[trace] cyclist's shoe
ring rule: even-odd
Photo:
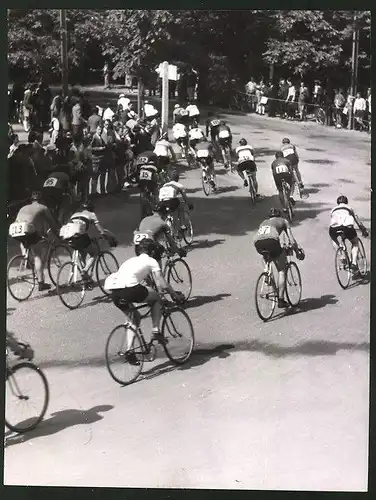
[[[299,183],[299,187],[300,189],[304,189],[304,185],[301,181],[301,183]]]
[[[289,306],[288,302],[283,299],[278,299],[278,308],[288,308]]]
[[[135,366],[139,366],[140,365],[140,361],[137,358],[136,354],[133,352],[128,351],[128,352],[125,353],[125,358],[128,363]]]
[[[290,202],[294,207],[296,204],[296,202],[293,197],[290,197]]]
[[[181,229],[182,231],[186,231],[187,230],[187,226],[185,225],[181,225]]]
[[[21,359],[26,359],[30,361],[34,358],[34,352],[30,345],[26,344],[19,344],[19,349],[16,350],[15,353]]]
[[[186,257],[187,253],[188,252],[184,249],[179,249],[179,252],[178,253],[179,257]]]
[[[51,285],[43,282],[39,282],[38,287],[38,291],[46,291],[51,289]]]
[[[355,272],[358,271],[358,267],[357,264],[352,263],[350,267],[351,271]]]
[[[93,288],[94,284],[94,282],[90,275],[87,273],[83,272],[82,275],[82,279],[86,289],[90,290]]]
[[[248,187],[248,182],[245,178],[243,185],[245,186],[243,187]]]
[[[363,229],[362,232],[363,237],[367,237],[369,236],[369,232],[365,229]]]
[[[161,334],[163,333],[157,332],[153,332],[152,336],[152,340],[156,340],[159,343],[163,345],[163,344],[167,344],[167,339]]]
[[[256,193],[256,198],[260,199],[261,197],[262,196],[258,193]]]

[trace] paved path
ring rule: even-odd
[[[232,174],[218,175],[219,194],[204,198],[197,172],[182,167],[184,183],[195,206],[193,221],[196,234],[195,244],[188,257],[194,280],[193,297],[187,309],[194,323],[197,346],[189,364],[173,369],[161,353],[154,363],[147,364],[143,379],[124,389],[112,381],[105,368],[104,347],[108,332],[122,320],[122,314],[111,304],[98,299],[99,291],[91,291],[80,309],[67,311],[57,298],[37,294],[26,303],[18,304],[8,298],[8,328],[35,348],[38,363],[45,369],[51,388],[51,401],[45,421],[34,431],[21,437],[7,434],[4,480],[6,484],[96,486],[312,490],[366,490],[368,467],[369,345],[370,284],[363,283],[343,292],[334,277],[334,255],[327,232],[329,211],[339,193],[346,193],[368,228],[370,224],[370,137],[362,134],[259,117],[230,116],[229,121],[234,132],[234,143],[244,136],[256,148],[260,191],[265,197],[253,210],[239,178]],[[298,146],[301,158],[301,170],[311,198],[297,204],[294,234],[307,253],[305,261],[299,263],[303,280],[303,296],[300,308],[293,314],[280,314],[266,325],[258,318],[254,304],[254,285],[262,263],[253,246],[253,237],[260,222],[277,200],[270,169],[273,153],[286,134]],[[115,253],[121,261],[132,255],[131,236],[138,219],[138,199],[134,193],[100,200],[99,215],[104,225],[115,232],[121,242]],[[370,256],[370,242],[365,240],[366,250]]]

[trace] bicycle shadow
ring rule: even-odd
[[[367,271],[364,275],[354,275],[352,276],[352,280],[348,288],[347,289],[355,288],[355,287],[369,284],[371,281],[371,271]]]
[[[220,187],[222,186],[217,186],[217,193],[223,193],[232,192],[237,190],[240,189],[240,186],[237,186],[234,185],[230,186],[226,186]]]
[[[203,248],[211,248],[226,241],[225,239],[220,239],[210,240],[206,239],[204,240],[196,240],[188,247],[189,251],[196,249]]]
[[[7,315],[12,315],[13,313],[16,309],[17,308],[11,307],[7,307]]]
[[[83,304],[79,309],[83,309],[94,306],[100,304],[111,303],[112,301],[111,297],[107,296],[102,294],[103,295],[98,295],[100,296],[93,297],[91,301]]]
[[[227,293],[220,293],[220,294],[208,296],[205,295],[201,296],[197,296],[189,299],[187,303],[185,305],[185,309],[188,309],[194,307],[199,307],[203,305],[219,301],[231,296],[231,294]]]
[[[332,305],[337,304],[338,300],[335,295],[331,294],[327,294],[320,297],[313,297],[304,299],[300,301],[299,305],[294,307],[290,307],[286,309],[277,309],[278,312],[267,322],[269,323],[279,319],[285,316],[295,315],[297,314],[315,310],[320,309],[328,305]]]
[[[68,409],[59,411],[52,413],[50,417],[44,420],[34,429],[24,434],[18,434],[11,436],[13,431],[7,431],[4,436],[6,440],[4,447],[20,444],[39,437],[43,437],[52,435],[71,427],[78,425],[89,425],[105,418],[100,413],[109,411],[115,407],[112,405],[98,405],[86,410]],[[23,424],[28,423],[25,420]]]

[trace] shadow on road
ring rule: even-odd
[[[206,304],[216,302],[222,300],[227,297],[231,297],[231,294],[227,293],[220,293],[220,294],[208,296],[199,296],[191,298],[189,300],[185,306],[186,309],[194,307],[199,307]]]
[[[17,308],[11,307],[7,307],[7,315],[12,315],[13,313],[16,309]]]
[[[314,152],[325,152],[325,150],[318,148],[303,148],[307,151]]]
[[[311,184],[312,187],[321,188],[326,187],[330,187],[330,184],[324,183],[315,183]]]
[[[317,217],[320,213],[325,212],[329,210],[329,205],[326,203],[309,203],[302,200],[297,200],[296,208],[294,213],[293,224],[299,224],[303,221],[307,219],[313,219]],[[308,206],[310,208],[304,208]]]
[[[352,281],[348,289],[354,288],[358,286],[365,285],[369,284],[371,281],[371,273],[372,272],[368,271],[367,272],[365,275],[361,276],[362,275],[354,276],[353,275]]]
[[[9,431],[5,433],[6,442],[5,447],[11,446],[17,444],[23,443],[36,438],[52,435],[64,430],[64,429],[78,425],[89,425],[105,418],[100,413],[109,411],[115,407],[112,405],[98,405],[86,410],[69,409],[59,411],[52,413],[50,417],[42,421],[37,428],[27,433],[20,435],[18,434],[14,435]]]
[[[203,240],[194,240],[192,244],[188,247],[189,251],[194,249],[205,248],[211,248],[226,241],[225,239],[220,239],[210,240],[207,239]]]
[[[340,178],[336,180],[339,182],[346,183],[348,184],[353,183],[355,182],[353,181],[348,179]]]
[[[310,160],[305,160],[304,162],[306,163],[322,165],[332,165],[338,162],[335,161],[326,159],[312,159]]]
[[[217,192],[222,194],[223,193],[232,192],[237,190],[240,189],[240,186],[234,186],[236,185],[229,186],[225,186],[223,187],[219,185],[217,189]]]
[[[293,314],[293,315],[322,308],[328,305],[332,305],[337,304],[338,300],[335,295],[327,294],[320,297],[315,297],[303,299],[299,304],[299,306],[295,308],[291,308],[286,311],[286,315]]]

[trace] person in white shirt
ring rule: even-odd
[[[112,107],[108,107],[104,110],[103,115],[103,121],[110,120],[111,122],[115,113],[114,112],[111,108]]]
[[[158,110],[151,104],[147,101],[145,101],[144,106],[144,110],[145,118],[151,118],[155,117],[158,113]]]
[[[130,102],[130,99],[125,97],[125,94],[120,94],[117,103],[117,105],[118,109],[120,105],[122,106],[123,110],[125,110],[127,109]]]
[[[187,156],[188,152],[188,136],[186,126],[180,123],[175,123],[172,130],[174,138],[179,146],[181,150],[182,156],[184,158]]]
[[[247,176],[251,177],[255,188],[256,196],[259,197],[258,190],[258,184],[256,176],[257,168],[254,159],[254,152],[252,146],[247,143],[246,139],[242,138],[239,142],[239,147],[236,148],[237,162],[237,170],[240,177],[244,182],[244,187],[248,187],[248,180],[244,177],[244,172],[246,172]]]
[[[164,337],[160,334],[159,328],[161,320],[161,298],[160,294],[168,292],[174,300],[178,301],[182,299],[181,294],[175,291],[164,279],[160,266],[154,257],[154,252],[156,247],[155,243],[146,233],[138,244],[138,249],[139,255],[126,260],[120,267],[118,271],[107,277],[104,285],[105,289],[111,291],[112,300],[115,306],[126,313],[129,307],[133,303],[146,303],[151,304],[152,330],[153,338],[160,342],[164,342]],[[131,333],[127,340],[128,362],[137,362],[135,354],[129,351],[132,347],[134,337]],[[145,280],[150,277],[153,277],[158,291],[145,284]],[[138,325],[140,321],[140,315],[136,310],[136,321]]]
[[[331,215],[329,231],[329,235],[333,243],[334,248],[336,251],[339,245],[338,240],[338,234],[343,231],[344,237],[350,241],[352,246],[351,253],[351,269],[356,272],[357,268],[358,238],[354,226],[355,222],[361,230],[364,237],[368,237],[368,232],[357,216],[352,208],[348,204],[348,198],[342,195],[337,198],[337,205],[331,211]]]
[[[50,143],[52,144],[56,144],[56,141],[59,135],[60,127],[60,123],[58,119],[59,118],[53,117],[51,121],[51,125],[50,132],[51,133],[50,138]]]
[[[178,162],[177,161],[175,153],[171,145],[168,140],[168,133],[165,131],[155,145],[154,152],[158,158],[157,166],[160,170],[168,166],[170,162],[170,155],[172,158],[174,163]]]
[[[287,82],[289,86],[288,93],[286,100],[287,106],[287,115],[288,119],[294,119],[295,117],[296,109],[297,109],[295,101],[296,97],[296,90],[295,86],[289,79]]]
[[[177,222],[183,231],[187,229],[180,224],[182,223],[184,214],[179,210],[181,206],[180,200],[180,196],[184,203],[188,205],[189,210],[193,210],[193,205],[189,204],[187,196],[185,191],[185,187],[178,181],[180,177],[178,172],[175,168],[170,174],[170,178],[171,180],[166,183],[160,188],[158,197],[159,199],[159,206],[163,211],[164,209],[173,214],[174,222]]]
[[[188,134],[189,140],[189,144],[191,148],[195,149],[196,145],[200,142],[206,141],[207,140],[203,131],[198,127],[194,127],[189,130]]]
[[[198,126],[200,119],[200,112],[197,106],[191,102],[190,101],[187,107],[186,106],[186,111],[188,111],[189,115],[189,121],[193,128],[194,127],[198,127]]]
[[[367,108],[367,104],[366,100],[362,97],[360,93],[359,92],[356,94],[356,98],[354,102],[354,107],[353,109],[355,121],[361,130],[365,128],[366,128],[366,126],[364,122],[365,117]]]

